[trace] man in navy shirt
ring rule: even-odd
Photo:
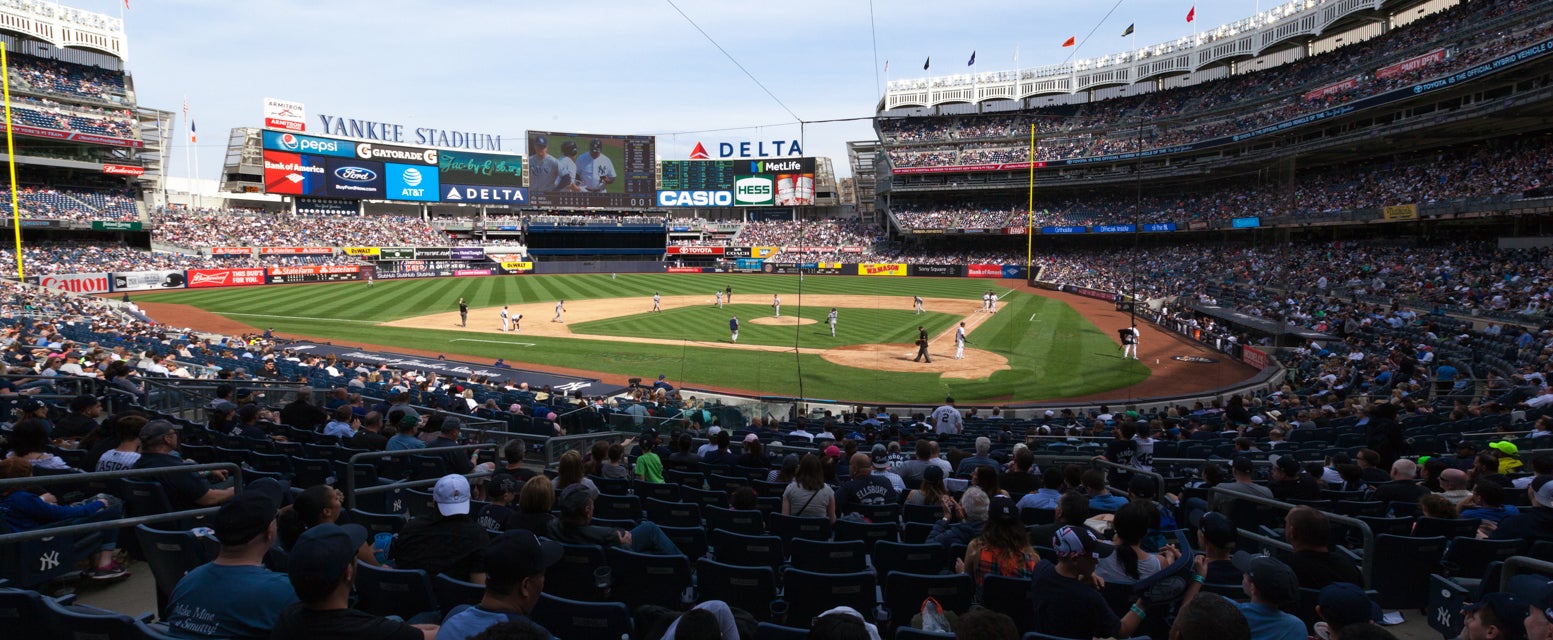
[[[269,638],[283,610],[296,601],[297,597],[286,575],[270,571],[263,566],[263,558],[275,541],[275,518],[283,493],[281,485],[273,479],[260,479],[222,505],[211,521],[215,537],[222,547],[216,559],[193,570],[180,580],[169,598],[166,619],[172,636],[183,638],[231,638],[250,639]]]
[[[1052,546],[1059,558],[1057,564],[1042,562],[1037,565],[1031,587],[1031,595],[1034,608],[1035,627],[1050,635],[1071,638],[1100,638],[1131,637],[1143,620],[1142,608],[1135,605],[1121,620],[1117,617],[1096,586],[1093,573],[1100,559],[1114,553],[1114,546],[1098,540],[1092,530],[1084,525],[1060,527],[1052,539]]]
[[[219,505],[233,495],[232,488],[213,488],[207,479],[224,480],[226,472],[218,470],[201,474],[197,472],[174,473],[154,478],[161,483],[174,510],[181,510]],[[152,420],[143,426],[140,433],[141,447],[141,457],[133,464],[135,469],[175,467],[188,463],[174,453],[178,444],[178,429],[171,423],[164,420]]]
[[[453,611],[444,621],[437,634],[438,640],[466,640],[497,624],[507,622],[533,622],[527,617],[537,603],[544,586],[546,569],[560,560],[563,552],[559,544],[548,540],[540,540],[526,530],[512,530],[504,533],[491,542],[485,553],[486,582],[484,596],[478,605]]]

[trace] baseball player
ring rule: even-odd
[[[652,312],[661,312],[661,305],[660,307],[661,298],[659,293],[655,291],[653,298],[653,305]]]
[[[726,302],[731,305],[732,302],[732,289],[731,285],[726,287],[725,294]]]
[[[955,337],[956,349],[955,359],[963,359],[964,348],[967,340],[966,335],[965,323],[962,320],[957,328]]]
[[[552,320],[552,322],[564,323],[563,315],[564,309],[564,300],[558,300],[555,307],[555,315]]]
[[[920,314],[924,313],[923,299],[919,296],[914,296],[914,308],[916,314]]]
[[[739,321],[736,314],[729,319],[729,327],[731,334],[731,342],[736,344],[739,332]]]
[[[602,141],[595,139],[590,142],[589,153],[577,159],[577,177],[580,182],[579,190],[590,192],[605,192],[608,185],[616,181],[617,175],[610,158],[602,154]]]
[[[508,306],[504,306],[500,312],[500,318],[503,332],[510,332],[510,315]]]
[[[548,142],[546,136],[536,136],[530,148],[531,153],[527,162],[530,178],[530,186],[533,191],[540,192],[547,192],[556,190],[560,178],[561,168],[560,162],[553,156],[548,154]]]
[[[715,304],[719,309],[723,308],[723,294],[722,290],[718,290],[714,292],[715,294]]]
[[[1137,346],[1139,334],[1135,324],[1119,331],[1123,347],[1123,358],[1138,359],[1137,352]]]
[[[918,351],[914,362],[920,362],[925,360],[927,363],[931,363],[931,358],[928,352],[929,341],[924,327],[919,325],[919,336],[915,343],[918,347]]]
[[[774,294],[773,299],[772,306],[774,310],[774,317],[780,318],[780,310],[781,302],[780,297],[776,294]]]
[[[562,156],[558,159],[560,170],[557,179],[556,191],[580,191],[580,186],[577,179],[578,169],[576,159],[578,152],[577,143],[569,140],[562,143]]]
[[[372,288],[374,285],[374,280],[372,272],[368,272],[366,277],[366,281],[369,288]]]
[[[467,326],[467,322],[468,308],[464,298],[460,297],[458,301],[459,314],[461,319],[461,327]]]
[[[827,318],[830,330],[831,337],[835,337],[836,333],[836,327],[838,315],[837,309],[834,306],[830,311]]]
[[[988,293],[984,293],[982,300],[983,300],[983,305],[981,309],[982,312],[987,312],[990,306],[989,299],[991,295],[989,291]]]
[[[512,315],[512,332],[520,332],[520,324],[524,314],[519,313]]]

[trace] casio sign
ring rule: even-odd
[[[759,177],[746,177],[736,181],[735,188],[735,196],[738,203],[768,203],[772,200],[773,186],[771,178]]]
[[[733,194],[727,191],[659,191],[658,196],[658,206],[673,207],[696,207],[733,206]]]
[[[352,182],[369,182],[377,180],[377,173],[363,167],[347,166],[338,168],[334,171],[334,175],[339,179]]]

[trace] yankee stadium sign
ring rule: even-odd
[[[322,128],[318,133],[335,136],[411,145],[466,149],[498,151],[502,148],[501,136],[497,134],[448,130],[426,127],[415,128],[407,132],[404,125],[373,120],[349,118],[318,113],[317,119]]]

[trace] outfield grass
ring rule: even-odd
[[[380,281],[372,289],[360,282],[276,287],[191,290],[140,295],[139,300],[193,305],[252,326],[296,334],[461,355],[480,362],[501,358],[520,367],[523,362],[642,377],[671,376],[684,386],[713,385],[772,395],[791,395],[859,402],[930,403],[950,393],[963,403],[1027,401],[1083,395],[1134,384],[1149,375],[1139,362],[1119,359],[1115,342],[1061,301],[1000,289],[1002,309],[970,334],[971,346],[1004,355],[1012,368],[979,380],[943,379],[936,374],[874,371],[832,364],[817,355],[762,351],[735,351],[696,344],[727,340],[727,316],[736,311],[743,321],[740,343],[801,346],[820,347],[879,342],[912,342],[917,324],[925,324],[935,334],[951,326],[956,318],[940,312],[914,316],[906,299],[899,309],[842,309],[835,340],[822,322],[829,307],[797,307],[799,287],[805,294],[884,295],[977,299],[994,284],[974,279],[805,276],[725,274],[591,274]],[[591,340],[523,335],[521,341],[535,345],[470,342],[471,333],[373,325],[382,322],[454,310],[460,296],[473,308],[568,299],[632,298],[630,306],[648,304],[652,294],[710,296],[727,285],[734,287],[734,308],[691,307],[573,325],[576,332],[680,340],[682,344],[607,343]],[[784,296],[784,315],[797,313],[820,322],[796,327],[755,325],[747,320],[770,314],[769,299],[774,292]]]

